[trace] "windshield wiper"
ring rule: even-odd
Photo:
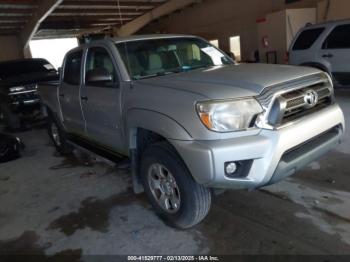
[[[134,76],[133,79],[136,80],[140,80],[150,78],[156,77],[158,75],[156,74],[151,74],[153,75],[138,76]]]
[[[159,76],[163,76],[177,73],[185,72],[185,71],[181,69],[178,69],[169,71],[158,72],[154,74],[149,75],[141,76],[134,77],[135,80],[139,80],[144,79],[151,78]]]

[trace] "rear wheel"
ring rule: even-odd
[[[51,115],[48,118],[48,123],[47,129],[48,127],[48,133],[54,144],[58,152],[62,154],[70,154],[72,151],[72,147],[68,144],[65,133],[62,126],[59,123],[59,122],[56,117],[55,117]]]
[[[143,153],[141,164],[141,177],[147,196],[156,212],[166,223],[177,228],[184,229],[192,227],[202,221],[208,213],[211,205],[211,191],[203,186],[195,182],[182,160],[171,146],[167,143],[161,142],[151,146]]]

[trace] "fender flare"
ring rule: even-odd
[[[126,128],[125,133],[129,142],[129,149],[134,147],[133,134],[134,130],[138,128],[142,128],[153,132],[167,139],[174,140],[185,140],[189,141],[193,139],[186,129],[178,122],[174,119],[166,115],[159,112],[146,109],[136,108],[128,110],[125,119]]]
[[[146,109],[135,108],[128,111],[125,117],[125,132],[126,138],[128,142],[128,149],[130,154],[132,175],[132,181],[134,193],[138,194],[144,191],[142,183],[140,182],[139,171],[139,161],[140,161],[137,142],[138,140],[138,129],[142,128],[146,130],[151,131],[159,135],[168,140],[194,140],[191,136],[183,126],[174,119],[164,114],[154,111]]]

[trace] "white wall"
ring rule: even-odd
[[[229,51],[229,37],[239,35],[241,39],[242,55],[242,60],[247,60],[258,47],[259,38],[258,37],[258,27],[257,20],[264,18],[267,14],[290,8],[295,8],[316,7],[318,0],[302,0],[285,6],[285,0],[203,0],[199,4],[161,19],[145,27],[140,33],[173,33],[192,34],[202,36],[208,40],[219,39],[220,43],[220,48],[225,51]]]
[[[297,32],[308,23],[316,24],[316,8],[307,8],[303,9],[289,9],[269,14],[266,16],[266,20],[258,24],[258,28],[259,48],[261,60],[262,62],[266,62],[266,52],[271,51],[276,51],[277,55],[277,63],[282,64],[286,63],[286,54],[289,49],[289,47]],[[263,47],[263,37],[267,37],[269,43],[269,47]]]
[[[265,21],[260,22],[258,25],[258,43],[261,62],[267,62],[266,53],[269,52],[276,51],[277,55],[277,63],[284,63],[284,58],[286,42],[286,27],[287,29],[286,21],[287,23],[286,16],[286,11],[278,11],[280,12],[275,12],[267,15]],[[263,38],[267,39],[268,46],[263,46]]]

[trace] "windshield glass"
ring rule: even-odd
[[[132,79],[134,80],[188,71],[200,68],[205,68],[215,66],[220,66],[235,63],[227,55],[203,40],[196,38],[168,38],[166,39],[161,39],[143,40],[120,43],[117,44],[117,47]]]

